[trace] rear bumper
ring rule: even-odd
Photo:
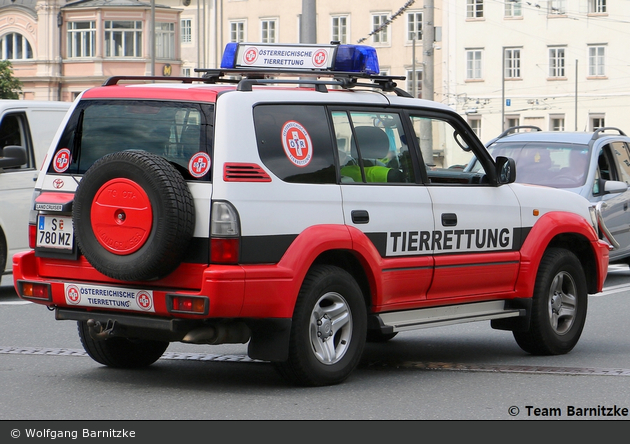
[[[33,250],[16,254],[13,258],[13,279],[16,290],[21,298],[52,307],[127,314],[141,314],[147,317],[188,319],[249,318],[263,319],[268,318],[292,318],[296,294],[294,275],[291,271],[277,265],[241,266],[214,265],[192,269],[176,270],[166,281],[144,282],[119,282],[101,275],[94,278],[96,271],[85,262],[70,261],[64,262],[58,261],[51,265],[51,259],[45,259],[45,264],[36,256]],[[107,303],[107,298],[98,298],[100,305],[95,303],[94,299],[82,298],[79,303],[68,296],[70,287],[101,293],[124,290],[143,291],[149,292],[152,299],[150,309],[142,311],[136,304]],[[175,296],[187,296],[207,299],[207,310],[202,314],[174,312],[171,302]],[[48,296],[40,298],[27,297],[21,290],[25,283],[45,284],[49,287]]]

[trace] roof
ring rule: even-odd
[[[105,6],[114,7],[139,7],[146,8],[151,7],[151,2],[144,2],[137,0],[80,0],[70,3],[69,3],[62,7],[62,9],[74,8],[93,7],[101,7]],[[156,7],[165,8],[170,8],[169,6],[159,5],[155,4]],[[0,0],[1,1],[8,1],[6,0]]]
[[[593,140],[594,132],[576,132],[554,131],[532,131],[530,132],[519,132],[510,134],[492,142],[493,143],[528,142],[564,143],[581,144],[587,145]],[[618,139],[620,137],[626,137],[624,134],[603,132],[605,133],[600,133],[597,139],[601,139],[605,137],[613,137]]]
[[[37,17],[36,6],[37,0],[0,0],[0,9],[14,7],[27,9],[31,14]]]

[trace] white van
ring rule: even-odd
[[[33,191],[38,171],[42,164],[51,142],[71,105],[69,102],[13,100],[0,100],[0,270],[5,274],[10,274],[12,267],[11,258],[18,251],[28,249],[28,218]]]

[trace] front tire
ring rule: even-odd
[[[517,343],[524,351],[536,355],[552,355],[565,354],[572,350],[579,340],[585,324],[587,309],[587,284],[581,264],[575,254],[567,250],[558,248],[552,248],[547,251],[541,261],[536,281],[532,303],[530,328],[526,331],[513,333]]]
[[[102,340],[97,340],[92,338],[87,325],[87,321],[78,321],[78,330],[81,342],[88,355],[95,361],[103,365],[116,368],[137,368],[149,366],[159,359],[167,348],[170,342],[147,340],[135,340],[119,337],[115,337]]]
[[[315,266],[305,278],[296,303],[291,330],[288,360],[275,365],[280,374],[291,382],[303,386],[319,386],[336,384],[345,380],[359,363],[366,340],[367,322],[366,306],[360,288],[352,276],[340,267],[326,266]]]

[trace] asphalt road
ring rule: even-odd
[[[54,321],[54,314],[44,307],[18,300],[6,277],[0,295],[0,420],[378,420],[447,420],[628,419],[630,415],[630,340],[630,269],[611,266],[604,292],[590,297],[587,321],[581,340],[572,352],[564,356],[538,357],[527,355],[517,346],[510,333],[491,329],[487,321],[401,333],[388,343],[367,345],[361,364],[346,382],[336,386],[316,388],[298,388],[287,385],[268,363],[248,360],[245,345],[202,346],[172,343],[163,358],[149,368],[138,370],[120,370],[103,367],[86,356],[79,341],[74,321]]]

